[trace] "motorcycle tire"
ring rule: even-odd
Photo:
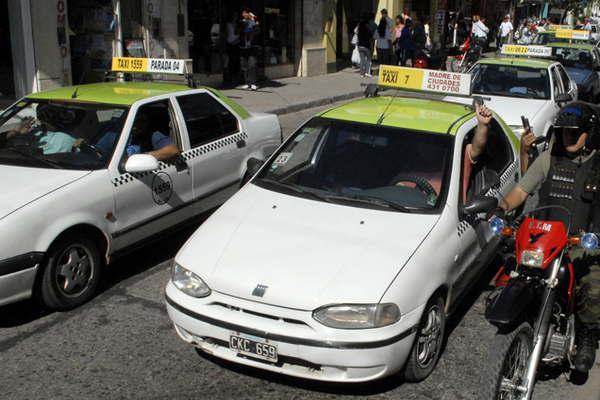
[[[509,332],[498,332],[493,339],[489,353],[482,372],[480,385],[481,400],[495,400],[507,398],[517,398],[510,395],[505,396],[502,394],[511,393],[521,395],[523,394],[515,390],[511,391],[508,386],[502,384],[506,380],[515,386],[521,385],[525,374],[528,360],[533,348],[533,329],[529,323],[525,322]],[[514,355],[518,355],[516,359],[511,358]]]

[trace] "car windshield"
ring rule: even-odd
[[[471,71],[472,77],[472,89],[474,93],[481,94],[537,99],[550,99],[550,84],[547,69],[533,68],[509,65],[476,64]]]
[[[105,168],[112,154],[127,114],[127,108],[119,106],[73,102],[22,101],[5,111],[0,118],[0,164],[34,167],[91,170]]]
[[[560,47],[555,49],[555,54],[561,64],[566,67],[584,69],[592,69],[593,65],[593,57],[592,53],[588,50],[582,49]]]
[[[260,173],[253,182],[261,187],[322,201],[355,206],[405,212],[435,212],[439,209],[446,194],[447,180],[453,145],[453,136],[439,134],[320,118],[314,118],[296,132],[293,136],[271,159],[271,164]]]

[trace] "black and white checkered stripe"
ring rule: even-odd
[[[462,221],[458,224],[457,231],[459,237],[460,237],[469,229],[470,225],[467,221]]]
[[[241,132],[189,150],[181,154],[182,159],[187,162],[200,156],[220,149],[226,146],[232,145],[242,140],[246,140],[248,136],[245,132]],[[149,175],[152,175],[173,165],[172,163],[167,163],[160,161],[158,169],[149,172],[137,173],[124,173],[115,178],[112,179],[112,184],[116,187],[129,183],[137,179],[141,179]]]

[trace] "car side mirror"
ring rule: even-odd
[[[243,185],[249,181],[260,169],[264,163],[264,160],[262,160],[255,158],[249,158],[246,163],[246,172],[242,180],[241,185]]]
[[[153,156],[148,154],[132,154],[127,160],[125,164],[125,171],[130,173],[134,173],[147,172],[155,170],[159,168],[159,163],[157,159]]]
[[[478,173],[475,177],[474,187],[475,189],[474,193],[480,196],[485,196],[486,193],[491,189],[499,187],[500,183],[501,183],[500,178],[497,172],[493,170],[485,168]]]
[[[569,94],[564,93],[557,95],[555,101],[560,104],[561,103],[565,103],[569,102],[573,100],[573,97]]]
[[[462,215],[475,215],[481,213],[486,213],[492,211],[498,207],[498,199],[494,197],[488,196],[477,196],[469,201],[464,205],[462,207]]]

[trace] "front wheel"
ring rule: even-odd
[[[41,279],[40,296],[42,303],[47,307],[54,310],[67,310],[78,306],[89,300],[94,294],[100,281],[100,274],[102,267],[102,258],[97,245],[91,239],[74,235],[67,235],[57,240],[48,251]]]
[[[525,394],[523,387],[528,363],[533,347],[533,329],[529,323],[523,323],[512,331],[507,333],[498,333],[493,340],[489,354],[483,370],[481,384],[481,392],[483,400],[503,400],[505,399],[516,400],[524,398]]]
[[[404,379],[409,382],[418,382],[423,380],[429,376],[437,363],[441,353],[445,330],[446,316],[444,305],[444,301],[441,296],[437,296],[429,300],[426,306],[418,328],[415,340],[404,370]]]

